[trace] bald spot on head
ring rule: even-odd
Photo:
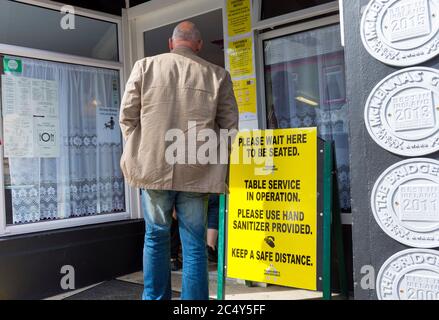
[[[172,38],[169,40],[169,44],[170,50],[177,48],[183,47],[192,49],[196,53],[200,52],[202,45],[202,39],[201,34],[195,24],[189,21],[183,21],[176,26],[173,32]]]

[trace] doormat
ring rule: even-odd
[[[138,284],[119,280],[111,280],[100,284],[87,290],[81,292],[65,299],[66,300],[141,300],[143,289],[143,285]],[[178,299],[181,293],[173,291],[172,294],[172,299]]]

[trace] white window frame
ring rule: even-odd
[[[75,14],[79,16],[115,23],[117,27],[118,47],[119,61],[107,61],[49,51],[4,44],[0,44],[0,54],[18,56],[64,63],[68,63],[101,68],[106,68],[118,71],[120,78],[120,93],[122,96],[128,74],[127,70],[130,69],[124,57],[127,52],[127,43],[125,39],[128,34],[128,22],[126,9],[122,9],[122,17],[97,12],[81,8],[75,7]],[[125,205],[126,211],[121,213],[112,213],[83,217],[78,217],[60,220],[38,222],[19,225],[6,225],[6,218],[5,196],[4,173],[4,166],[0,165],[0,238],[7,236],[21,234],[68,228],[101,223],[112,222],[140,218],[140,196],[138,190],[129,186],[125,179]],[[44,8],[60,11],[65,4],[44,0],[18,0],[17,2],[33,5]],[[3,142],[3,119],[0,120],[0,138]],[[0,149],[0,159],[4,158],[3,145]]]
[[[258,30],[266,29],[275,27],[280,25],[294,22],[316,17],[319,16],[336,12],[339,10],[339,3],[335,0],[331,2],[324,4],[315,6],[305,9],[262,20],[261,18],[262,0],[253,0],[253,10],[252,15],[253,25],[253,29]]]

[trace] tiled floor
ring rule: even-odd
[[[113,280],[100,283],[84,288],[49,298],[51,300],[140,300],[143,288],[143,272],[137,272],[126,275]],[[253,284],[253,286],[247,286],[244,281],[227,278],[225,285],[225,300],[297,300],[318,299],[322,298],[323,293],[280,286],[263,284]],[[214,263],[209,263],[209,294],[211,299],[217,299],[217,265]],[[172,285],[173,299],[179,299],[181,290],[182,270],[172,272]]]
[[[136,284],[118,280],[110,280],[102,283],[94,287],[74,295],[66,298],[65,300],[140,300],[143,289],[143,286]]]
[[[113,280],[104,282],[85,288],[49,298],[51,300],[60,300],[64,299],[69,300],[139,300],[143,289],[143,272],[137,272],[135,273],[126,275]],[[225,300],[292,300],[315,299],[321,299],[322,293],[318,292],[296,289],[285,287],[272,285],[260,286],[247,286],[243,281],[239,281],[235,279],[227,279],[225,289]],[[216,265],[210,265],[209,278],[210,299],[217,299],[217,276]],[[181,291],[181,285],[182,271],[172,272],[172,281],[173,299],[178,299]]]
[[[235,279],[226,279],[225,298],[227,300],[291,300],[314,299],[318,299],[322,297],[322,293],[312,291],[296,289],[281,286],[269,285],[266,287],[257,286],[249,287],[244,284],[239,282]],[[211,271],[209,275],[210,283],[209,282],[210,299],[217,299],[217,288],[216,271]],[[127,281],[141,285],[143,280],[143,272],[139,272],[118,278],[118,280]],[[181,292],[181,272],[172,272],[172,291]]]

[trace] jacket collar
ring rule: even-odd
[[[197,56],[195,52],[192,51],[192,49],[185,47],[180,47],[173,49],[171,52],[176,54],[180,54],[186,56]]]

